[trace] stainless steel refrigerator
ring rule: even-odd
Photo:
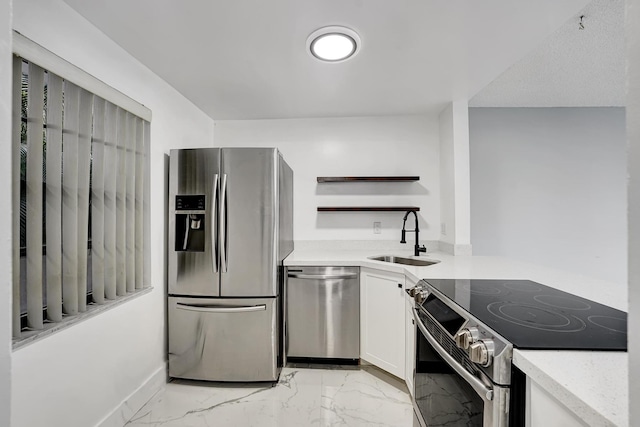
[[[170,377],[201,380],[251,382],[277,380],[285,358],[283,332],[284,328],[283,305],[284,281],[283,260],[293,249],[292,217],[293,213],[293,173],[276,148],[210,148],[170,150],[168,277],[168,344]]]

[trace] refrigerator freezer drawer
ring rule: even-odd
[[[169,297],[168,319],[169,329],[169,377],[199,380],[241,382],[276,381],[279,375],[278,356],[278,298],[237,299],[193,298]]]

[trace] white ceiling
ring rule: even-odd
[[[140,61],[168,82],[214,119],[244,119],[419,114],[439,110],[450,101],[470,98],[528,53],[587,5],[588,0],[303,0],[108,0],[64,0],[72,7]],[[316,29],[329,25],[344,25],[358,32],[362,40],[362,49],[356,57],[339,64],[320,63],[305,52],[306,37]]]
[[[625,62],[624,0],[594,0],[579,13],[568,21],[540,44],[534,51],[512,66],[500,76],[477,94],[470,102],[470,106],[495,107],[539,107],[624,106],[626,87]],[[579,29],[580,20],[579,16],[585,16],[582,20],[584,29]]]

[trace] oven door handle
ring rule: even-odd
[[[430,334],[419,317],[416,308],[413,308],[413,315],[420,330],[429,343],[436,351],[447,363],[453,369],[468,382],[473,389],[485,400],[489,401],[493,400],[493,390],[489,388],[481,381],[474,376],[461,366],[454,358],[450,356]]]

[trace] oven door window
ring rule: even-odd
[[[417,333],[416,366],[414,387],[416,403],[420,414],[428,427],[456,425],[470,427],[476,426],[483,427],[483,418],[484,402],[469,384],[453,370],[449,366],[437,353],[418,329]]]

